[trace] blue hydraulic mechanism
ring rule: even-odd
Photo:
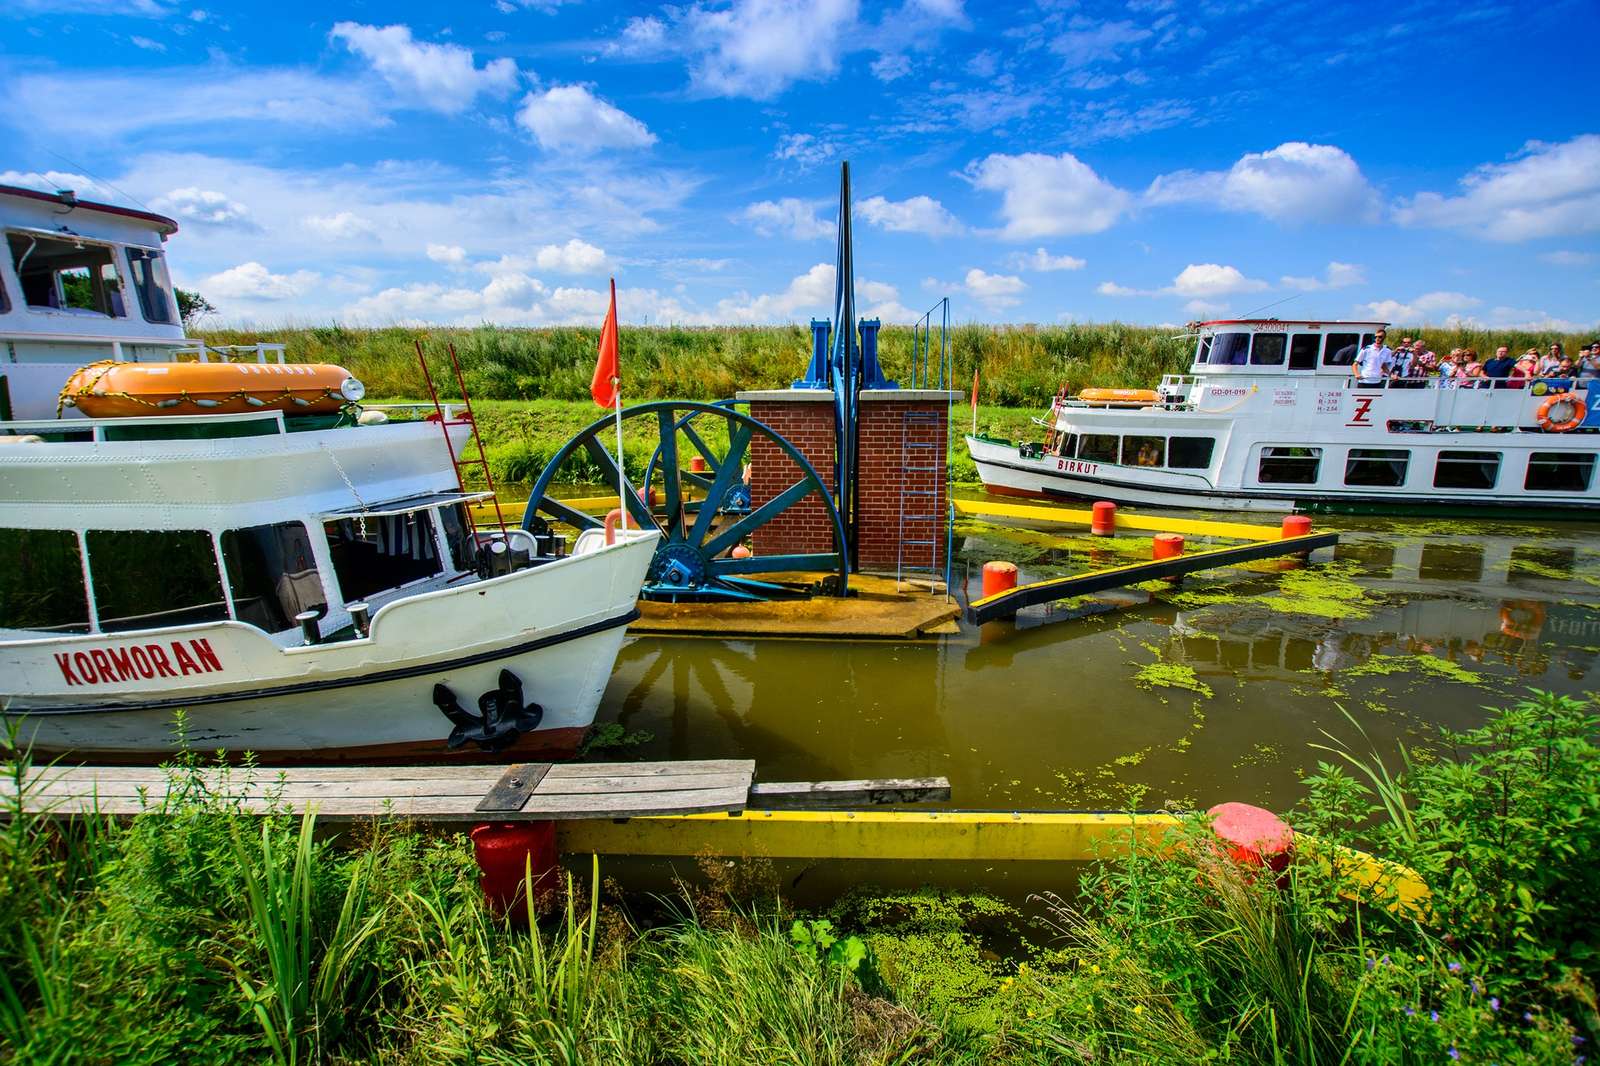
[[[635,423],[632,439],[639,440],[642,428],[651,426],[660,439],[640,485],[625,481],[630,527],[655,528],[662,534],[642,592],[645,598],[672,601],[753,601],[820,591],[845,596],[848,582],[847,543],[842,520],[826,485],[805,457],[778,433],[728,404],[665,400],[631,406],[622,411],[625,438],[629,421]],[[556,483],[593,482],[616,487],[619,477],[615,459],[604,445],[614,431],[614,415],[605,415],[575,435],[549,460],[531,492],[521,527],[536,536],[549,536],[552,521],[584,530],[602,527],[600,518],[561,503],[549,493]],[[813,495],[826,509],[834,531],[832,551],[777,555],[753,555],[738,550],[755,530]],[[751,504],[748,463],[752,445],[778,451],[795,463],[798,479],[758,506]],[[809,588],[779,581],[777,576],[818,572],[830,576]]]

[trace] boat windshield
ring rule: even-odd
[[[1202,338],[1196,360],[1196,364],[1219,365],[1247,365],[1249,361],[1251,334],[1247,332],[1218,333],[1211,338]]]
[[[443,566],[428,509],[360,518],[340,518],[325,522],[324,526],[339,588],[346,602],[366,599],[376,594],[443,573]]]
[[[7,241],[25,302],[28,306],[120,318],[126,315],[122,282],[110,247],[77,239],[61,239],[29,232],[9,232]]]

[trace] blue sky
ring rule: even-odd
[[[201,290],[232,323],[596,322],[613,273],[626,322],[797,322],[829,311],[837,162],[852,161],[856,191],[858,305],[891,321],[907,321],[948,294],[957,320],[1178,322],[1272,307],[1282,317],[1366,317],[1578,330],[1600,322],[1600,12],[1593,0],[1516,4],[1403,0],[1384,5],[1255,0],[991,3],[950,0],[699,0],[665,6],[557,0],[226,5],[186,0],[10,0],[0,11],[0,180],[144,205],[180,219],[170,250],[178,283]]]

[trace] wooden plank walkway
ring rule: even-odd
[[[284,770],[206,769],[198,772],[211,794],[238,802],[247,812],[262,813],[274,808],[299,813],[314,807],[319,817],[338,821],[390,816],[421,818],[430,822],[607,818],[740,811],[748,805],[754,772],[754,760],[698,760],[645,763],[588,763],[390,767],[306,767]],[[95,813],[128,817],[160,806],[174,782],[182,786],[182,776],[159,768],[71,766],[36,767],[24,788],[27,809],[66,818]],[[496,809],[479,808],[487,795],[508,780],[535,783],[520,806]],[[15,784],[0,779],[0,809],[16,807]]]

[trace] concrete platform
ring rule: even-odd
[[[923,576],[915,588],[890,576],[853,573],[850,578],[851,597],[839,598],[826,596],[754,603],[680,604],[640,602],[641,618],[629,626],[629,634],[686,637],[824,639],[830,640],[919,639],[958,633],[959,604],[943,596],[942,583],[930,594]],[[776,582],[806,582],[819,580],[824,574],[769,575]]]

